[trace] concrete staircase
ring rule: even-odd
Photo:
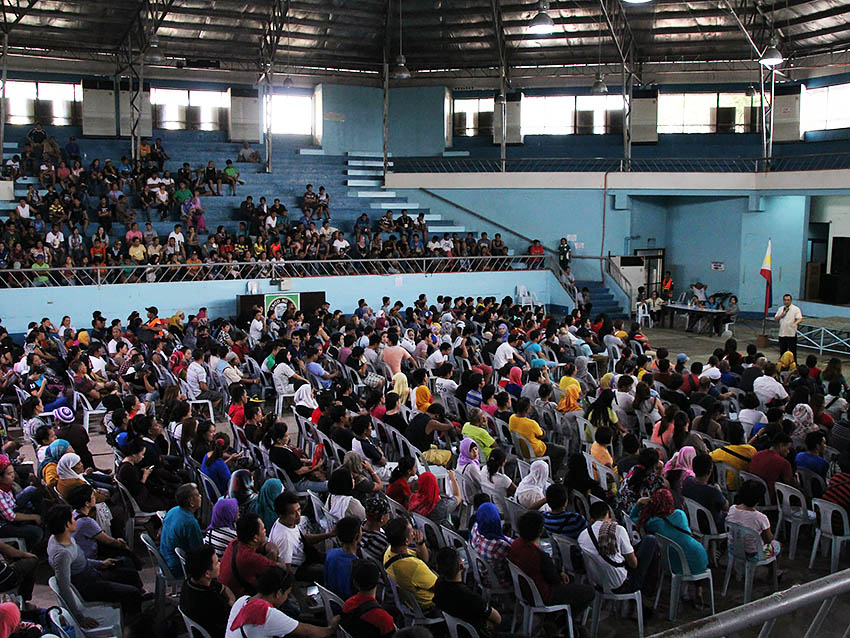
[[[628,318],[628,312],[614,296],[603,282],[577,281],[576,286],[580,290],[586,286],[590,291],[590,297],[592,304],[591,316],[594,317],[600,313],[604,313],[611,318]]]

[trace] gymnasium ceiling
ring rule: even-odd
[[[138,33],[139,17],[152,8],[164,66],[179,66],[186,58],[218,61],[223,69],[260,70],[262,41],[276,40],[275,72],[314,70],[349,75],[367,72],[371,77],[380,72],[386,43],[392,63],[399,50],[399,0],[254,0],[1,0],[11,54],[104,61],[117,53],[130,34]],[[619,40],[631,33],[637,67],[649,63],[692,63],[752,61],[755,53],[724,0],[654,1],[647,4],[619,4],[617,0],[587,0],[551,1],[549,11],[556,25],[553,35],[530,35],[525,27],[536,12],[537,0],[403,0],[403,51],[413,75],[472,73],[499,70],[502,49],[508,69],[546,68],[620,63],[619,53],[602,7],[613,19]],[[758,47],[764,48],[774,36],[786,60],[850,49],[850,2],[846,0],[729,0]],[[276,27],[271,18],[275,4],[280,11]],[[616,25],[618,15],[625,15],[626,24]]]

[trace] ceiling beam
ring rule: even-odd
[[[265,26],[263,35],[260,41],[259,54],[259,67],[261,74],[260,80],[271,84],[274,64],[282,34],[286,31],[289,39],[287,21],[290,8],[290,0],[273,0],[271,9]]]
[[[8,35],[13,28],[18,25],[21,21],[31,10],[38,0],[0,0],[0,9],[3,13],[3,18],[2,29],[4,33]],[[10,22],[7,13],[11,13],[14,17]]]

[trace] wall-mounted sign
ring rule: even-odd
[[[725,271],[725,262],[720,262],[714,261],[716,262],[711,262],[711,269],[715,271]]]

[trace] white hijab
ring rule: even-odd
[[[318,405],[312,394],[312,387],[308,382],[299,387],[294,396],[294,401],[296,406],[305,406],[311,409],[317,409]]]
[[[349,495],[338,495],[330,494],[328,501],[328,509],[331,515],[332,515],[339,520],[347,516],[348,508],[353,497]]]
[[[61,457],[57,463],[57,473],[59,479],[76,479],[85,480],[83,476],[78,473],[73,469],[77,464],[81,462],[81,458],[76,453],[67,453]]]
[[[549,467],[547,463],[541,459],[532,463],[528,475],[522,479],[517,488],[515,495],[516,500],[521,504],[528,507],[545,497],[545,491],[548,485],[549,475]]]

